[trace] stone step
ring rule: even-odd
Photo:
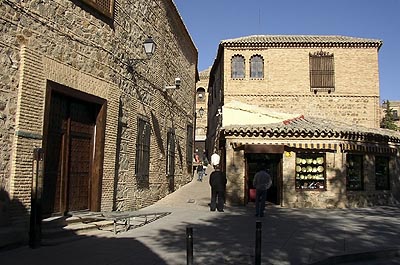
[[[90,214],[80,214],[78,215],[48,218],[42,221],[42,236],[41,245],[55,245],[76,240],[82,239],[88,236],[92,236],[99,233],[106,232],[113,232],[113,222],[108,220],[97,220],[90,217]]]

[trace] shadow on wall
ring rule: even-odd
[[[14,199],[10,199],[9,193],[2,188],[0,188],[0,249],[8,246],[12,246],[21,244],[26,243],[28,239],[29,227],[28,211],[20,201]]]

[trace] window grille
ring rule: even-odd
[[[324,91],[333,92],[335,88],[334,63],[334,55],[327,52],[320,51],[309,55],[310,79],[310,87],[311,91],[315,92],[320,91]]]
[[[376,190],[389,190],[390,188],[389,166],[389,157],[380,156],[376,156],[375,159],[375,178],[376,182],[375,184]]]
[[[168,177],[174,176],[175,170],[175,135],[173,130],[171,129],[167,134],[167,158],[166,173]]]
[[[260,79],[264,77],[263,72],[264,65],[263,60],[263,58],[259,55],[255,55],[251,57],[250,62],[250,78],[255,78],[255,79],[259,78]]]
[[[138,131],[136,145],[136,157],[135,172],[136,176],[141,178],[141,181],[148,181],[149,175],[150,153],[150,124],[146,121],[140,118],[139,117],[138,124]]]
[[[363,190],[364,185],[363,168],[363,157],[362,155],[354,154],[347,154],[347,171],[346,186],[347,190]]]
[[[82,1],[91,6],[101,13],[111,18],[113,17],[114,1],[115,0],[82,0]]]
[[[245,76],[245,60],[243,56],[239,55],[234,55],[232,58],[231,64],[232,78],[238,78],[238,79],[246,77]]]

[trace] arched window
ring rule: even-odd
[[[239,55],[234,55],[232,58],[231,64],[232,78],[244,78],[245,76],[245,61],[243,56]]]
[[[197,95],[197,102],[205,101],[205,89],[203,87],[199,87],[201,88],[198,88],[196,93]]]
[[[263,70],[264,66],[263,59],[260,55],[255,55],[251,57],[250,62],[250,78],[262,78],[264,77]]]

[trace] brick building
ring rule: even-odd
[[[339,36],[282,36],[260,35],[222,41],[210,73],[208,111],[208,130],[206,147],[209,151],[215,147],[221,155],[223,165],[228,177],[227,199],[232,203],[246,203],[252,200],[252,179],[259,164],[266,163],[271,171],[274,179],[273,184],[268,194],[268,201],[279,205],[291,207],[347,207],[394,203],[399,200],[399,149],[400,135],[396,132],[379,129],[380,115],[378,51],[382,44],[380,40]]]
[[[32,175],[36,175],[33,168],[33,150],[38,150],[42,157],[37,160],[44,178],[39,178],[38,189],[41,195],[43,216],[60,215],[73,211],[121,211],[141,208],[153,203],[191,180],[195,110],[198,52],[172,0],[141,0],[137,1],[117,0],[94,1],[90,0],[19,1],[5,0],[0,2],[0,62],[1,66],[0,85],[0,194],[0,227],[14,227],[13,240],[27,240],[31,202]],[[146,56],[142,45],[152,39],[157,46],[152,56]],[[181,81],[179,86],[174,86],[177,79]]]

